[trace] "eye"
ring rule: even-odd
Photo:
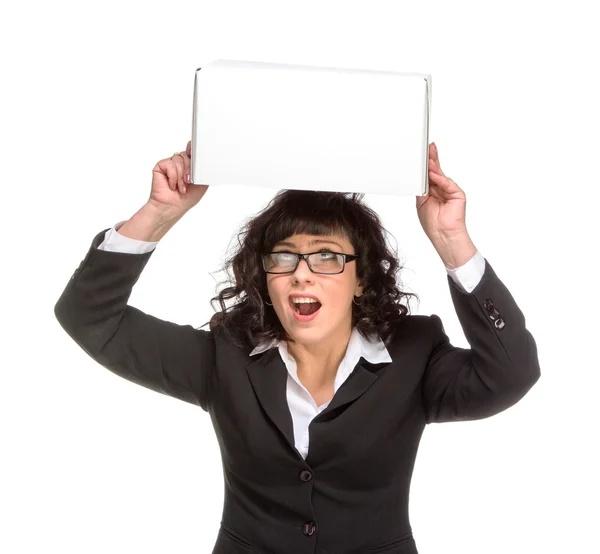
[[[327,249],[322,249],[318,252],[321,254],[321,258],[324,259],[329,259],[336,256],[337,255]]]
[[[294,258],[295,254],[290,252],[284,251],[278,251],[280,252],[275,252],[275,253],[279,259],[284,260],[290,260]]]

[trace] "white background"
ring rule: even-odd
[[[8,553],[211,553],[222,515],[223,487],[220,453],[208,414],[197,407],[134,385],[97,364],[62,330],[52,310],[97,233],[134,214],[149,198],[152,167],[190,141],[194,71],[204,63],[219,58],[368,69],[425,72],[433,76],[431,139],[438,145],[442,166],[467,194],[467,225],[471,238],[515,298],[537,343],[542,377],[525,398],[509,410],[482,421],[427,425],[417,458],[410,498],[411,523],[420,554],[598,552],[598,386],[598,333],[597,266],[598,244],[598,36],[593,2],[475,2],[309,1],[121,2],[24,2],[3,8],[1,109],[3,318],[0,399],[0,551]],[[242,222],[263,208],[276,192],[270,189],[215,187],[162,240],[131,295],[130,304],[163,319],[200,326],[210,319],[221,260]],[[413,197],[367,195],[364,200],[379,213],[399,250],[404,287],[422,298],[412,313],[439,314],[454,345],[468,347],[451,301],[444,266],[420,226]]]

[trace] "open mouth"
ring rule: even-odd
[[[297,315],[297,318],[301,320],[304,318],[309,318],[317,313],[320,309],[322,305],[318,302],[304,303],[295,303],[290,299],[289,304],[295,315]]]

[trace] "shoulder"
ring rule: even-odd
[[[404,333],[414,331],[423,331],[432,328],[432,316],[428,315],[414,314],[406,314],[400,318],[395,324],[395,333],[401,332]]]
[[[432,320],[432,316],[426,315],[421,315],[405,314],[396,321],[393,325],[392,333],[388,342],[390,344],[421,341],[425,338],[429,341],[435,334],[435,326]]]

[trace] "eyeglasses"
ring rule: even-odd
[[[295,272],[301,259],[305,259],[309,268],[313,273],[322,274],[335,274],[342,273],[345,267],[345,263],[355,260],[360,256],[357,255],[347,254],[325,250],[304,254],[300,254],[289,252],[274,252],[263,254],[262,257],[263,268],[266,273],[278,274],[291,273]]]

